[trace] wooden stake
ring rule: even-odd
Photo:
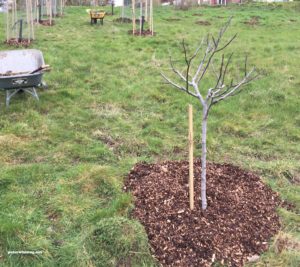
[[[125,15],[125,0],[123,0],[122,13],[122,19],[124,19]]]
[[[32,37],[33,41],[35,39],[34,26],[34,13],[36,9],[36,5],[34,6],[33,7],[33,2],[34,1],[30,0],[30,12],[31,28]]]
[[[49,19],[49,23],[52,27],[52,0],[49,0],[49,13],[50,11],[49,16],[50,14]]]
[[[145,21],[149,22],[148,21],[148,0],[146,0],[145,5]]]
[[[16,0],[14,0],[13,3],[13,9],[12,22],[12,26],[16,24],[14,23],[16,23],[18,18],[17,9],[17,5]],[[14,27],[14,37],[17,38],[17,27]]]
[[[7,43],[10,38],[9,27],[10,29],[9,20],[9,4],[7,3],[6,18],[6,42],[7,40]]]
[[[153,19],[153,0],[150,0],[150,12],[151,22],[150,27],[152,37],[154,34]]]
[[[64,7],[63,4],[63,0],[60,0],[60,15],[63,16],[63,11]]]
[[[190,209],[193,210],[194,208],[194,168],[193,149],[193,110],[192,105],[189,105],[188,109],[189,123],[189,195]]]
[[[136,28],[136,23],[135,19],[136,21],[135,14],[135,0],[132,0],[132,16],[133,30],[133,36],[135,34]]]
[[[142,21],[143,11],[142,4],[143,6],[142,0],[140,0],[140,35],[142,35]]]
[[[30,42],[31,33],[30,29],[31,27],[29,26],[31,26],[29,18],[29,1],[27,0],[25,2],[26,7],[25,5],[26,13],[27,29],[27,35],[28,33],[27,37],[29,44]]]

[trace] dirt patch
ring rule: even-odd
[[[193,14],[191,15],[193,16],[203,16],[203,14],[197,13]]]
[[[3,42],[6,44],[11,46],[20,47],[29,47],[32,42],[32,40],[26,39],[24,39],[20,40],[16,38],[13,38],[9,39],[10,40]]]
[[[145,30],[141,32],[138,30],[135,31],[133,35],[133,31],[131,30],[129,30],[128,33],[129,35],[142,36],[152,36],[156,35],[156,34],[154,31],[152,35],[152,31],[150,30]]]
[[[50,24],[50,20],[42,20],[38,22],[40,24],[44,26],[54,26],[55,25],[55,21],[53,19]]]
[[[279,231],[280,225],[276,209],[280,204],[280,200],[277,194],[263,184],[257,175],[228,164],[207,164],[207,189],[208,207],[206,211],[202,212],[200,206],[200,183],[199,179],[201,170],[200,160],[196,160],[194,165],[195,171],[195,210],[190,212],[188,200],[188,161],[172,162],[168,161],[160,164],[137,164],[131,171],[126,180],[124,190],[131,191],[135,199],[135,208],[132,215],[143,224],[147,232],[155,256],[163,266],[209,266],[220,263],[235,267],[241,267],[248,261],[265,251],[268,247],[268,240]]]
[[[51,222],[55,222],[57,221],[61,218],[61,214],[59,212],[55,211],[53,211],[49,210],[47,213],[48,220],[53,221]]]
[[[99,140],[105,144],[112,150],[113,150],[119,146],[122,142],[116,138],[114,138],[106,133],[101,131],[102,130],[97,130],[93,132],[93,137],[94,137],[98,140]]]
[[[118,19],[114,19],[113,22],[120,23],[132,23],[132,19],[128,18],[116,18]],[[140,23],[140,20],[138,19],[134,20],[137,22],[135,23]]]
[[[171,22],[179,21],[182,20],[178,18],[168,18],[163,20]]]
[[[244,24],[252,26],[259,25],[260,23],[260,21],[261,17],[259,16],[252,16],[250,19],[250,20],[244,22]]]
[[[212,24],[208,21],[205,21],[201,20],[196,22],[195,23],[199,25],[208,26]]]
[[[286,170],[281,173],[289,182],[296,185],[300,185],[300,174],[299,172]]]
[[[300,242],[292,239],[287,235],[282,235],[279,234],[274,243],[275,243],[274,246],[275,253],[278,254],[282,252],[284,250],[289,250],[300,251]]]

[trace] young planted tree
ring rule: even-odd
[[[33,0],[21,0],[23,1],[16,0],[12,0],[7,2],[6,23],[6,42],[13,45],[21,43],[25,43],[30,44],[31,41],[35,39],[34,30],[34,19],[35,7],[33,4]]]
[[[182,72],[175,67],[174,62],[170,57],[170,63],[172,71],[174,72],[179,80],[179,82],[175,81],[168,77],[164,73],[160,73],[166,82],[179,90],[184,92],[193,97],[197,98],[202,108],[202,130],[201,179],[201,203],[203,211],[207,208],[206,187],[206,164],[207,150],[206,146],[207,134],[207,122],[209,113],[212,107],[213,106],[225,99],[236,95],[241,92],[245,85],[249,83],[258,77],[257,71],[254,66],[249,72],[247,69],[247,56],[245,59],[242,77],[235,81],[231,78],[233,75],[229,73],[229,67],[232,62],[233,53],[232,52],[226,60],[224,54],[221,55],[218,70],[214,65],[214,59],[233,42],[237,35],[235,35],[225,42],[223,42],[223,37],[231,22],[232,18],[230,18],[220,30],[218,36],[209,35],[205,38],[203,38],[200,44],[192,55],[188,57],[187,47],[183,39],[182,44],[184,54],[185,68],[185,72]],[[203,88],[204,80],[209,74],[213,75],[213,82],[211,87],[207,88]],[[192,64],[197,60],[197,65]]]

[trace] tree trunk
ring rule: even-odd
[[[202,148],[201,163],[202,167],[201,174],[201,198],[202,210],[205,210],[207,207],[206,188],[206,157],[207,151],[206,147],[207,129],[207,114],[208,110],[207,109],[207,105],[205,105],[204,107],[203,105],[202,124]]]

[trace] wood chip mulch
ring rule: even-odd
[[[41,20],[38,22],[40,25],[47,26],[54,26],[55,25],[55,21],[53,20],[49,21],[51,20]]]
[[[270,238],[276,234],[280,227],[279,218],[275,210],[281,202],[277,194],[264,184],[257,175],[228,164],[215,164],[209,163],[207,167],[207,189],[208,207],[205,212],[201,212],[200,201],[200,175],[201,169],[200,160],[196,160],[194,165],[195,171],[195,209],[190,212],[188,198],[188,161],[169,162],[158,164],[138,164],[132,169],[125,182],[124,191],[132,191],[135,201],[135,208],[133,212],[133,217],[139,220],[144,226],[147,232],[154,256],[158,259],[162,266],[209,266],[220,263],[235,267],[243,266],[246,262],[259,257],[258,255],[267,250]]]
[[[152,31],[148,30],[143,30],[145,31],[140,32],[140,30],[136,30],[133,35],[133,31],[131,30],[129,30],[128,33],[129,35],[140,36],[155,36],[156,34],[154,31],[152,35]]]
[[[117,18],[113,20],[113,22],[120,23],[132,23],[132,19],[124,17],[125,18],[119,17],[121,18]],[[138,19],[134,20],[137,22],[135,23],[140,23],[140,20]]]
[[[19,39],[13,38],[9,39],[10,40],[3,42],[6,44],[11,46],[20,47],[29,47],[32,42],[32,40],[24,39],[23,38],[20,42]]]

